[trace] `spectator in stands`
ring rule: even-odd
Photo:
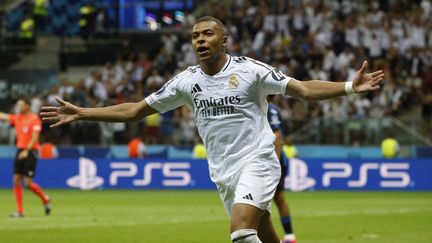
[[[155,68],[151,70],[151,75],[147,78],[146,83],[146,90],[153,92],[159,89],[163,84],[164,80],[162,76],[160,74],[159,70],[158,70]]]
[[[393,134],[389,134],[389,136],[382,141],[381,146],[381,150],[383,158],[388,159],[393,159],[397,157],[400,151],[400,147],[398,141],[394,138]]]
[[[46,26],[46,23],[48,14],[49,4],[49,0],[34,0],[33,13],[35,22],[36,30],[39,32],[43,32]]]
[[[39,113],[42,106],[42,100],[40,96],[34,96],[31,100],[31,111],[36,114],[38,114]]]
[[[138,52],[138,57],[137,64],[146,70],[146,71],[151,69],[152,65],[152,62],[149,57],[147,53],[145,52],[140,52],[139,54]]]
[[[423,82],[421,95],[422,109],[422,117],[424,121],[424,126],[429,138],[432,138],[432,64],[425,73],[423,78]]]
[[[73,102],[79,104],[82,106],[87,107],[88,105],[88,99],[84,84],[85,80],[81,80],[74,83],[73,91],[70,95],[70,100],[73,101],[75,101]]]
[[[39,152],[41,160],[42,159],[51,159],[58,158],[59,155],[57,147],[53,144],[49,142],[46,142],[41,144]]]
[[[0,11],[0,43],[4,43],[6,38],[7,30],[7,22],[5,13],[1,10]]]
[[[196,159],[206,159],[207,157],[207,155],[206,150],[204,145],[198,135],[197,137],[196,135],[195,140],[195,145],[194,145],[192,157]]]
[[[95,13],[96,15],[95,7],[90,3],[86,3],[81,7],[79,11],[80,15],[79,23],[81,36],[83,40],[88,40],[89,37],[91,37],[94,31],[95,23]]]
[[[176,111],[172,110],[162,114],[162,125],[161,123],[162,131],[163,143],[166,144],[173,144],[173,136],[175,129],[176,124],[177,122],[174,118]]]
[[[193,114],[190,109],[186,106],[182,106],[176,114],[176,117],[179,127],[175,136],[176,137],[175,139],[177,144],[186,145],[191,145],[194,143],[195,133],[195,126]]]
[[[109,26],[107,14],[106,9],[102,8],[98,8],[96,11],[95,16],[95,32],[96,36],[100,37],[104,37],[107,33]]]
[[[27,46],[32,46],[36,43],[35,30],[35,23],[32,14],[28,13],[30,14],[26,14],[25,18],[22,21],[20,25],[20,29],[19,34],[20,43]]]
[[[70,99],[72,94],[76,90],[74,90],[75,88],[73,84],[73,83],[66,79],[63,79],[59,82],[61,82],[61,86],[59,87],[57,95],[66,99]]]
[[[115,124],[111,123],[109,124],[100,122],[99,125],[101,132],[101,144],[105,146],[108,146],[113,145],[114,141],[114,130]]]
[[[3,144],[7,144],[9,142],[10,134],[13,131],[10,129],[10,125],[6,122],[0,122],[0,143]]]
[[[133,53],[132,52],[131,42],[127,39],[124,39],[122,42],[122,46],[119,54],[119,58],[123,61],[125,62],[129,61],[129,60]]]
[[[127,128],[125,123],[114,123],[113,129],[114,135],[114,142],[118,144],[124,144],[127,142],[126,135],[126,130]],[[134,135],[136,135],[135,133]]]
[[[153,114],[144,118],[145,122],[144,135],[146,144],[156,144],[159,142],[160,134],[161,118],[161,114],[157,113]]]
[[[146,147],[142,140],[139,138],[133,138],[128,144],[128,152],[129,158],[144,158],[146,155]]]
[[[298,151],[296,147],[293,142],[293,140],[291,136],[286,136],[288,137],[285,137],[283,146],[282,147],[283,154],[289,159],[292,158],[297,158],[298,156]]]

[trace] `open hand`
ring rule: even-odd
[[[21,151],[18,155],[18,160],[22,160],[27,158],[29,154],[29,151],[25,149]]]
[[[41,115],[43,121],[45,121],[55,123],[49,126],[52,128],[55,127],[72,122],[78,120],[79,115],[78,114],[78,107],[57,97],[56,96],[56,101],[61,105],[57,107],[55,106],[43,106],[41,109],[40,117]]]
[[[384,72],[381,70],[371,73],[365,73],[366,69],[367,69],[368,65],[367,61],[364,61],[361,68],[357,73],[353,81],[353,88],[356,94],[357,93],[366,92],[380,89],[382,83],[384,78]]]

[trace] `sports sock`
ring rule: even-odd
[[[23,199],[22,186],[20,185],[15,185],[13,188],[14,193],[16,201],[17,212],[20,214],[24,213],[23,212]]]
[[[281,222],[283,226],[285,233],[285,235],[288,235],[293,234],[293,231],[292,227],[291,220],[290,216],[282,216],[281,218]]]
[[[262,243],[258,237],[257,235],[257,231],[253,229],[242,229],[236,231],[231,234],[231,239],[233,243]]]
[[[30,189],[36,194],[37,194],[45,205],[48,203],[48,199],[39,185],[35,183],[32,183]]]
[[[296,239],[295,235],[293,234],[286,234],[283,239],[286,241],[286,240],[293,241]]]

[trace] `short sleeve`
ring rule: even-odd
[[[40,118],[37,115],[32,125],[32,128],[33,132],[41,132],[42,129],[41,122]]]
[[[15,125],[17,117],[17,115],[9,115],[9,122],[11,125]]]
[[[163,113],[181,106],[185,103],[183,94],[179,88],[179,83],[186,78],[181,73],[169,81],[161,88],[156,92],[153,93],[147,97],[145,99],[148,105],[157,110],[158,112]]]
[[[256,65],[254,69],[259,80],[258,81],[260,86],[263,90],[265,95],[276,94],[285,94],[287,85],[292,78],[279,71],[273,67],[264,63],[254,60],[251,61]]]

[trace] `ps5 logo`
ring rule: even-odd
[[[315,186],[316,182],[314,178],[308,177],[308,167],[305,161],[302,160],[297,158],[293,158],[289,159],[289,175],[286,177],[285,182],[285,188],[289,189],[292,191],[303,191],[311,188]]]
[[[190,173],[188,171],[190,168],[190,163],[182,162],[184,163],[172,163],[150,162],[145,164],[142,173],[142,178],[138,179],[134,179],[132,182],[134,186],[147,186],[151,184],[153,177],[153,173],[157,170],[161,170],[163,176],[162,185],[165,186],[181,187],[190,185],[192,181]],[[135,163],[123,162],[114,162],[109,165],[113,170],[110,176],[109,180],[111,186],[117,186],[119,178],[131,178],[135,177],[138,173],[138,168]]]
[[[66,183],[67,183],[67,185],[74,188],[78,188],[84,190],[90,190],[101,186],[104,182],[103,178],[97,176],[97,167],[95,162],[89,159],[83,157],[79,159],[79,174],[68,179]]]
[[[349,188],[360,188],[366,186],[368,182],[368,176],[370,172],[375,170],[379,172],[381,178],[380,183],[380,187],[385,188],[404,188],[410,185],[411,180],[410,176],[408,172],[409,168],[409,163],[365,163],[360,166],[358,174],[358,179],[346,181]],[[322,177],[322,183],[323,187],[330,187],[333,179],[348,178],[353,175],[353,170],[352,165],[348,163],[338,162],[333,163],[323,163],[323,169],[327,171],[325,171]]]
[[[190,185],[192,183],[192,179],[191,175],[188,171],[191,167],[190,163],[185,162],[177,163],[150,162],[145,164],[142,170],[142,178],[135,178],[139,173],[137,164],[132,162],[113,162],[109,164],[111,169],[109,176],[109,185],[114,187],[119,184],[119,179],[134,178],[132,182],[133,186],[139,186],[143,187],[148,186],[154,181],[154,175],[157,170],[161,171],[162,177],[162,185],[164,186],[181,187]],[[74,188],[78,188],[84,190],[89,190],[101,187],[104,183],[104,178],[97,176],[97,166],[95,162],[87,158],[79,158],[79,173],[66,181],[67,185]]]

